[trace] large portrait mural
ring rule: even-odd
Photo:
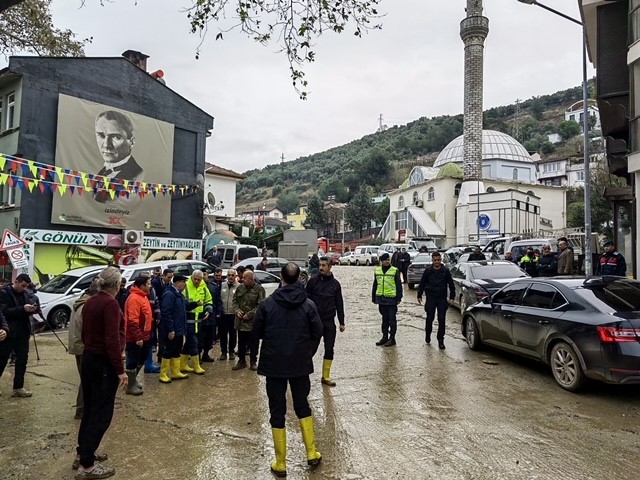
[[[94,178],[84,179],[93,190],[82,195],[54,195],[51,222],[57,224],[107,227],[111,228],[144,230],[148,232],[170,232],[171,195],[139,195],[135,193],[136,186],[150,182],[170,185],[172,178],[174,134],[173,124],[123,110],[65,95],[59,94],[57,137],[55,161],[57,167],[88,173]],[[126,185],[126,192],[116,191],[114,185]]]

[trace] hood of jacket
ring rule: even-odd
[[[134,285],[132,285],[130,290],[130,294],[133,295],[138,295],[144,297],[148,297],[149,295],[141,289],[138,287]]]
[[[286,285],[276,290],[271,296],[281,307],[288,309],[293,309],[297,308],[307,300],[307,295],[303,285],[298,281],[295,285]]]

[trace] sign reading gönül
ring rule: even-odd
[[[169,195],[147,195],[142,198],[133,193],[128,198],[112,194],[98,187],[107,187],[110,179],[133,182],[148,182],[170,184],[172,180],[174,125],[138,114],[69,96],[60,93],[58,107],[58,122],[55,166],[108,178],[105,182],[99,181],[93,184],[98,190],[77,195],[54,195],[51,222],[57,224],[107,227],[111,228],[144,230],[150,232],[170,232],[171,199]]]

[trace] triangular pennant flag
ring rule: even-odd
[[[82,172],[81,171],[80,175],[82,182],[85,188],[86,187],[87,187],[88,180],[88,176],[86,173]]]
[[[44,183],[40,183],[39,188],[42,194],[44,194],[45,190],[45,185]]]
[[[82,187],[78,187],[77,190],[77,192],[81,197],[83,193],[83,189]]]
[[[0,170],[4,170],[6,163],[7,159],[5,155],[4,154],[0,154]]]
[[[111,179],[109,177],[105,176],[101,178],[104,184],[105,189],[106,188],[109,188],[110,181]]]
[[[26,176],[29,169],[27,164],[23,163],[22,165],[21,163],[22,175],[22,176]]]
[[[16,170],[16,163],[12,160],[8,160],[8,169],[13,172],[14,171]]]
[[[6,173],[0,173],[0,185],[5,185],[7,182],[8,178],[8,174]]]
[[[116,192],[113,190],[109,190],[109,195],[112,201],[115,198]]]
[[[63,171],[62,167],[55,167],[55,171],[57,175],[58,179],[58,183],[64,183]],[[55,178],[54,179],[55,181]]]
[[[23,185],[27,187],[30,191],[33,189],[29,188],[30,186],[30,180],[27,178],[23,178],[22,181]]]
[[[49,184],[49,186],[52,192],[53,192],[57,191],[58,187],[58,184],[54,183],[50,183],[52,184]]]
[[[7,184],[11,187],[15,186],[14,185],[14,178],[16,178],[12,175],[9,175],[9,177],[7,181]]]
[[[32,175],[35,177],[38,175],[38,169],[35,165],[34,161],[30,160],[28,162],[28,167]]]
[[[124,180],[123,183],[124,188],[127,189],[129,188],[130,181],[128,180]]]
[[[72,185],[69,185],[69,189],[72,196],[73,195],[75,191],[76,187]]]
[[[65,194],[67,189],[67,185],[63,184],[59,184],[58,187],[58,193],[59,191],[61,198]]]
[[[29,191],[32,192],[33,192],[33,191],[36,186],[35,180],[34,182],[30,182],[28,185]]]

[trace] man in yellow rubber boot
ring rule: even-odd
[[[307,296],[315,303],[323,326],[324,352],[321,383],[325,385],[333,387],[336,383],[332,381],[330,375],[332,363],[334,356],[334,348],[336,336],[336,331],[335,318],[337,313],[340,332],[344,332],[345,328],[344,307],[341,289],[341,285],[331,272],[331,264],[328,257],[320,258],[319,274],[309,280],[306,287]]]
[[[286,433],[285,424],[287,383],[290,386],[295,412],[299,420],[307,455],[308,466],[317,466],[323,456],[316,450],[313,420],[308,400],[310,389],[310,375],[313,371],[313,356],[317,350],[322,333],[322,325],[315,304],[307,298],[303,285],[299,281],[300,269],[295,263],[289,263],[281,269],[282,286],[263,302],[259,306],[253,321],[252,336],[255,343],[262,339],[257,373],[266,377],[266,385],[276,460],[271,464],[271,469],[277,477],[286,477]]]
[[[204,276],[202,270],[194,270],[190,279],[186,282],[186,286],[182,293],[185,296],[187,303],[195,306],[191,309],[187,305],[187,320],[185,341],[180,358],[180,370],[184,373],[194,373],[200,375],[204,374],[205,370],[201,367],[199,357],[199,342],[202,342],[201,327],[202,320],[210,313],[205,313],[205,306],[209,306],[213,303],[211,294],[206,283],[203,280]],[[191,369],[188,362],[190,356],[194,366]]]

